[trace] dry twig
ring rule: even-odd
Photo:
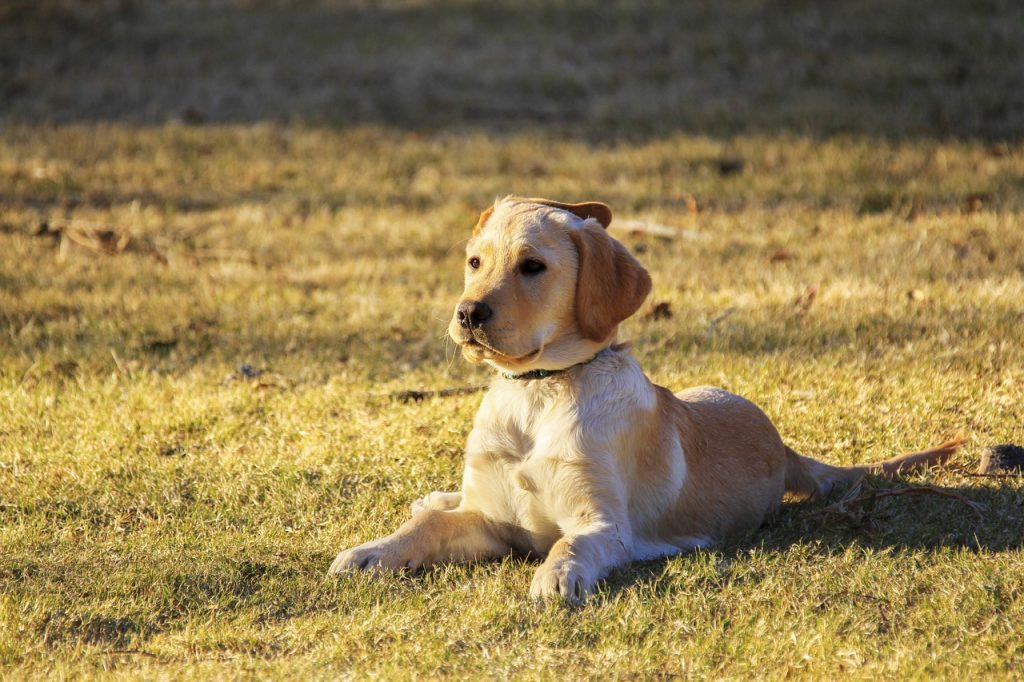
[[[391,393],[389,396],[405,403],[412,402],[418,402],[427,398],[438,397],[447,397],[473,394],[484,390],[488,387],[482,386],[460,387],[456,387],[437,390],[428,390],[424,391],[410,390],[400,391]]]
[[[159,656],[151,652],[140,649],[109,649],[95,652],[96,655],[136,655],[159,659]]]
[[[968,507],[980,522],[983,518],[982,512],[985,507],[980,503],[968,499],[953,490],[931,485],[912,486],[901,488],[875,489],[864,490],[863,482],[857,482],[838,502],[810,513],[814,515],[822,515],[829,514],[847,517],[852,520],[859,521],[871,512],[860,509],[853,509],[865,506],[872,507],[875,501],[881,498],[909,495],[933,495],[952,499]]]

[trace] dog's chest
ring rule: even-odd
[[[562,535],[561,522],[566,509],[564,498],[567,492],[559,483],[561,470],[573,466],[575,434],[579,427],[577,406],[569,399],[545,400],[543,396],[528,396],[528,400],[493,400],[485,409],[486,422],[477,424],[470,437],[463,491],[467,503],[495,521],[516,529],[515,544],[521,548],[544,553]]]

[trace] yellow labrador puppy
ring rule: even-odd
[[[785,493],[800,498],[820,496],[869,472],[894,473],[944,460],[956,450],[957,442],[875,464],[839,468],[799,455],[785,445],[768,417],[751,402],[718,388],[702,387],[675,394],[650,382],[626,347],[615,343],[617,326],[639,308],[651,289],[651,278],[638,261],[606,232],[612,213],[603,203],[564,204],[547,200],[506,197],[482,213],[467,247],[464,294],[456,309],[448,331],[470,362],[487,362],[498,372],[481,405],[467,443],[462,489],[460,493],[432,493],[413,504],[413,517],[392,534],[341,552],[329,570],[405,570],[436,563],[478,560],[523,551],[546,557],[532,580],[532,597],[558,596],[579,603],[614,567],[709,546],[733,533],[756,528],[780,506]]]

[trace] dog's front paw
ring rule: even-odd
[[[441,511],[447,511],[457,508],[461,503],[463,495],[459,492],[440,492],[436,491],[416,500],[411,503],[411,511],[414,516],[423,511],[430,509]]]
[[[402,551],[403,543],[386,538],[382,538],[340,552],[337,556],[329,569],[328,574],[336,574],[363,570],[370,571],[385,570],[395,572],[406,570],[414,570],[419,567],[419,563],[414,556]]]
[[[542,564],[535,573],[530,590],[530,597],[539,600],[554,598],[562,599],[573,605],[577,605],[581,603],[593,594],[596,582],[589,571],[579,562],[571,559],[556,559]]]

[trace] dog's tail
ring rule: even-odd
[[[787,455],[785,485],[787,494],[800,499],[820,498],[826,496],[836,487],[852,484],[867,474],[872,474],[893,477],[916,470],[929,468],[942,463],[949,459],[966,440],[960,435],[942,444],[924,451],[897,456],[881,462],[869,463],[845,467],[831,465],[797,453],[787,446]]]

